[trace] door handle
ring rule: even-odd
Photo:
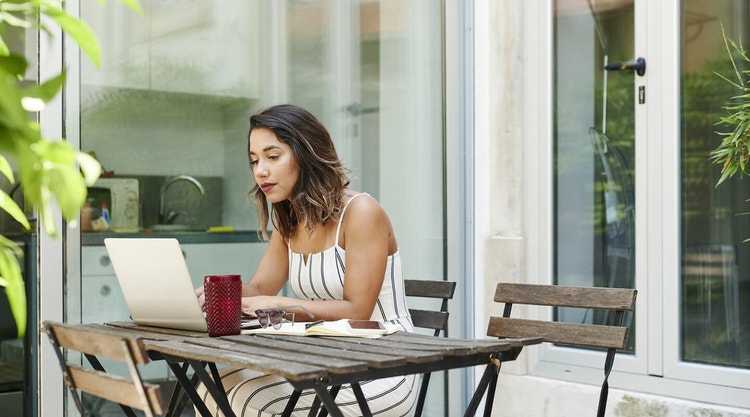
[[[646,63],[644,57],[640,57],[633,61],[620,62],[608,64],[604,67],[606,71],[621,70],[632,70],[636,72],[639,76],[644,76],[646,68]]]

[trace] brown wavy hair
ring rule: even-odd
[[[256,182],[248,195],[253,197],[259,215],[258,225],[264,239],[268,240],[268,225],[269,219],[287,242],[295,232],[298,225],[302,224],[311,234],[316,226],[337,218],[341,208],[341,197],[343,191],[349,183],[349,169],[344,166],[338,156],[328,131],[309,111],[295,105],[285,104],[271,107],[250,117],[250,134],[254,129],[266,128],[272,131],[280,141],[290,146],[299,166],[299,177],[294,187],[291,199],[272,204],[269,212],[269,205],[265,195]],[[248,159],[250,142],[248,133]]]

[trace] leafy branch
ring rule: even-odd
[[[734,129],[730,132],[718,132],[724,138],[719,146],[711,152],[709,158],[713,163],[722,165],[721,176],[716,185],[717,186],[729,178],[739,173],[740,177],[750,174],[748,170],[748,163],[750,159],[750,143],[748,139],[750,132],[750,87],[748,83],[750,79],[750,70],[739,70],[734,52],[738,55],[738,59],[750,64],[750,59],[742,45],[737,43],[726,34],[722,25],[722,34],[725,42],[725,46],[733,68],[736,81],[716,72],[716,74],[732,85],[740,93],[730,98],[731,103],[722,107],[729,113],[721,118],[717,124],[726,124]]]
[[[35,30],[53,38],[54,33],[46,23],[55,24],[74,41],[96,66],[100,68],[100,50],[95,35],[85,23],[65,11],[62,0],[0,0],[0,104],[0,174],[6,177],[12,185],[16,183],[13,166],[17,167],[19,184],[23,192],[26,206],[36,208],[40,223],[50,236],[57,237],[52,201],[57,203],[64,218],[75,225],[81,208],[85,202],[88,185],[92,185],[102,171],[99,163],[89,155],[71,147],[64,139],[43,139],[36,114],[61,91],[65,80],[65,71],[39,83],[29,83],[23,79],[29,64],[24,54],[12,51],[7,41],[13,35],[20,39]],[[19,338],[23,337],[26,327],[26,304],[24,284],[18,260],[22,253],[19,246],[5,236],[0,236],[0,285],[5,287]],[[0,207],[27,230],[30,224],[23,211],[7,193],[0,189]],[[135,11],[142,12],[138,0],[118,0]],[[102,5],[106,0],[96,0]]]

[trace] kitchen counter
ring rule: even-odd
[[[81,234],[81,242],[82,246],[100,246],[104,244],[104,239],[109,237],[126,238],[176,238],[181,244],[200,243],[230,243],[263,242],[255,230],[250,230],[246,231],[222,232],[191,231],[179,232],[144,232],[126,233],[104,232],[87,232]]]

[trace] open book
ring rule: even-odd
[[[334,321],[326,321],[307,327],[311,323],[299,322],[292,323],[284,322],[279,330],[272,327],[241,330],[241,334],[276,334],[281,335],[318,336],[341,336],[371,338],[376,338],[388,334],[403,330],[402,326],[398,324],[382,323],[380,328],[371,328],[359,329],[350,325],[348,319],[342,319]]]

